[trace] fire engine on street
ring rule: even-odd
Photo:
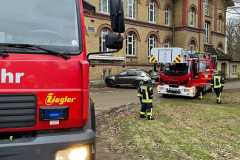
[[[216,57],[205,53],[201,53],[192,51],[186,51],[181,48],[153,48],[151,54],[157,58],[160,65],[161,63],[161,69],[159,74],[160,78],[159,84],[157,88],[159,94],[166,95],[174,95],[190,97],[195,97],[207,91],[211,88],[210,84],[212,79],[213,74],[216,68]]]

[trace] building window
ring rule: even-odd
[[[232,65],[232,73],[237,73],[237,65]]]
[[[169,7],[165,8],[165,25],[171,26],[169,25],[171,25],[171,11]]]
[[[220,51],[224,51],[224,48],[222,43],[220,42],[217,47],[217,49],[222,50]]]
[[[150,23],[155,23],[155,19],[157,18],[155,16],[156,12],[155,14],[156,10],[155,5],[156,7],[155,1],[151,0],[149,1],[148,12],[148,19]]]
[[[129,32],[127,36],[126,43],[126,55],[129,56],[136,56],[137,43],[136,34],[133,32]]]
[[[170,40],[169,39],[165,39],[164,43],[163,44],[164,49],[165,48],[169,48],[170,46]]]
[[[189,45],[190,51],[196,51],[196,44],[197,44],[195,40],[193,38],[190,42],[190,47]]]
[[[109,0],[100,0],[100,12],[102,13],[109,14],[110,8]]]
[[[221,15],[218,17],[218,31],[221,32],[223,31],[223,19]]]
[[[100,40],[99,38],[100,44],[100,50],[99,48],[100,52],[106,52],[110,51],[106,46],[106,34],[107,36],[110,31],[108,28],[103,28],[100,33]]]
[[[136,0],[127,0],[127,16],[128,18],[132,18],[132,19],[136,18]]]
[[[148,57],[151,53],[151,49],[156,47],[156,43],[157,39],[156,36],[152,35],[148,38]]]
[[[196,25],[196,11],[195,7],[191,7],[189,13],[189,25],[193,27],[197,26]]]
[[[211,15],[209,13],[209,4],[208,0],[204,0],[204,12],[206,16],[207,16]]]
[[[208,44],[210,40],[210,22],[205,22],[205,43]]]

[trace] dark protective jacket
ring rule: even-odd
[[[224,85],[224,80],[223,76],[222,76],[218,74],[216,75],[214,75],[212,81],[211,80],[211,85],[214,89],[218,88],[222,88]]]
[[[153,86],[148,84],[143,84],[142,86],[141,84],[138,90],[138,96],[142,98],[141,99],[142,103],[146,103],[147,104],[152,103],[153,95]]]

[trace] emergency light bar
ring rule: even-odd
[[[45,121],[58,120],[64,120],[68,119],[68,111],[69,113],[68,109],[69,111],[68,107],[64,107],[58,106],[54,107],[55,106],[51,107],[41,107],[40,110],[40,119]]]

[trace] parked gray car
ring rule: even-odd
[[[119,86],[129,86],[138,87],[140,81],[152,80],[151,79],[150,75],[145,72],[146,71],[135,69],[129,69],[124,71],[123,71],[116,75],[106,77],[105,80],[106,85],[110,87]]]

